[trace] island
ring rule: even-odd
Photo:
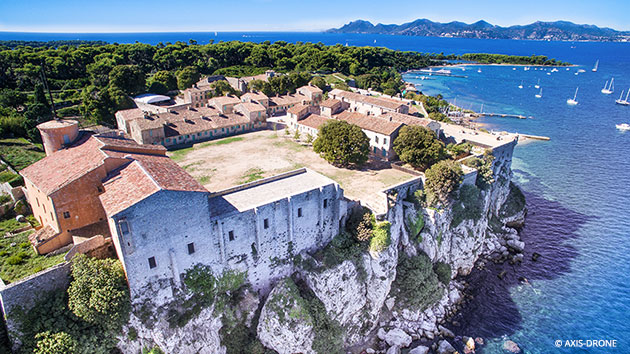
[[[6,347],[27,352],[220,353],[344,353],[348,350],[394,351],[413,346],[417,352],[472,349],[483,342],[454,340],[448,321],[464,300],[465,277],[479,260],[522,262],[524,245],[518,234],[527,210],[524,195],[512,181],[511,162],[518,135],[471,128],[456,124],[440,111],[444,99],[413,92],[401,81],[400,72],[440,62],[428,55],[375,48],[310,44],[226,42],[201,46],[194,43],[60,46],[56,48],[17,47],[0,51],[10,69],[3,72],[0,155],[6,167],[8,183],[1,185],[6,239],[21,242],[2,249],[8,265],[18,266],[29,259],[29,272],[15,273],[0,289],[6,328]]]

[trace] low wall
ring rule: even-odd
[[[67,288],[69,284],[69,277],[71,268],[69,262],[64,262],[16,282],[0,286],[0,301],[10,339],[13,345],[14,349],[21,344],[16,337],[18,333],[19,325],[11,315],[12,311],[21,308],[29,309],[47,293],[54,290]]]

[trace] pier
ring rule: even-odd
[[[518,135],[523,137],[527,139],[532,139],[536,140],[549,141],[551,137],[533,135],[525,134],[518,134]]]
[[[533,115],[528,117],[528,116],[513,114],[493,113],[481,112],[483,113],[477,113],[477,116],[482,117],[494,117],[507,118],[528,119],[534,119]]]

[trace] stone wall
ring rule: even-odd
[[[67,288],[69,284],[69,278],[71,267],[69,262],[65,262],[47,269],[21,280],[7,285],[2,284],[0,287],[0,300],[10,339],[15,347],[20,345],[15,335],[18,333],[19,325],[10,314],[20,307],[29,309],[47,293],[54,290]]]

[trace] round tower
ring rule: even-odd
[[[40,132],[47,157],[48,156],[68,145],[75,141],[79,133],[79,126],[77,121],[73,120],[68,120],[61,119],[57,120],[52,120],[39,124],[37,127]]]

